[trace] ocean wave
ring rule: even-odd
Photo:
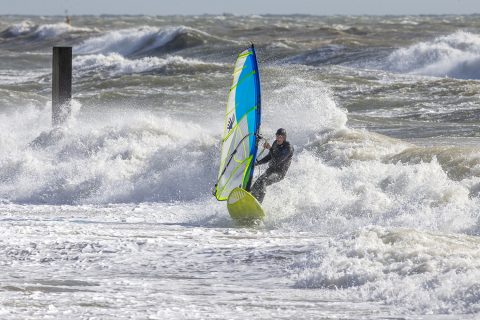
[[[105,54],[112,53],[117,53],[123,55],[151,55],[157,53],[161,53],[172,52],[201,45],[206,43],[211,40],[218,41],[224,41],[205,32],[192,28],[184,26],[171,27],[163,29],[145,26],[146,27],[117,30],[109,32],[101,36],[85,40],[85,41],[74,49],[76,53],[84,54],[101,53]]]
[[[117,114],[105,112],[101,119],[86,115],[72,119],[65,130],[51,130],[50,112],[43,109],[30,108],[18,109],[13,113],[0,115],[2,147],[0,154],[0,199],[6,199],[15,203],[81,204],[123,203],[148,201],[157,202],[188,201],[209,198],[217,173],[221,127],[210,126],[210,120],[203,119],[201,124],[195,119],[188,121],[141,111],[137,108]],[[324,127],[333,128],[345,125],[346,117],[342,110],[338,110],[329,92],[318,88],[318,82],[300,81],[293,79],[286,86],[284,81],[265,102],[272,106],[266,110],[265,133],[271,135],[280,125],[288,128],[292,143],[304,144],[307,137]],[[123,72],[137,67],[122,64],[132,62],[118,56],[95,56],[92,61],[78,59],[86,68],[91,62],[94,69],[97,63],[104,63],[103,58],[112,58],[114,67]],[[140,65],[138,71],[166,62],[177,63],[191,62],[182,58],[173,57],[170,59],[154,59],[152,64]],[[297,99],[294,92],[303,91],[303,99]],[[223,110],[220,106],[216,113],[220,122]],[[151,60],[139,59],[138,63],[145,63]]]
[[[30,21],[26,20],[19,23],[15,24],[14,24],[8,27],[0,33],[0,36],[5,38],[8,37],[14,37],[27,34],[31,32],[31,31],[35,29],[35,25]]]
[[[480,177],[476,176],[478,161],[460,149],[458,158],[466,157],[470,160],[445,162],[440,156],[427,156],[432,153],[426,149],[424,161],[400,161],[403,152],[416,147],[410,143],[368,131],[348,128],[346,112],[337,106],[328,89],[322,88],[321,82],[295,78],[293,69],[289,68],[290,83],[277,83],[273,80],[264,87],[270,94],[265,97],[265,120],[262,124],[262,131],[265,135],[279,127],[287,128],[289,140],[295,145],[295,156],[287,176],[280,182],[269,187],[263,206],[275,214],[267,216],[267,226],[279,226],[300,231],[311,231],[323,234],[335,234],[351,231],[368,224],[451,231],[466,230],[476,223],[474,218],[478,213],[479,198],[475,193]],[[423,217],[422,221],[418,220],[419,215]],[[464,166],[471,166],[469,171]]]
[[[0,36],[4,38],[13,38],[21,36],[34,38],[38,40],[53,38],[57,37],[63,34],[70,33],[74,33],[91,32],[95,30],[87,28],[74,27],[66,23],[45,24],[37,25],[27,20],[10,26],[0,33]]]
[[[295,76],[295,71],[293,68],[286,71],[290,74],[288,81],[280,77],[263,87],[271,93],[264,96],[263,105],[270,106],[262,111],[262,116],[265,120],[262,123],[262,133],[274,132],[279,127],[289,128],[289,134],[295,141],[304,145],[311,139],[316,139],[316,135],[321,131],[331,131],[340,130],[346,127],[347,119],[346,111],[338,106],[333,97],[333,93],[320,81],[305,79]],[[285,71],[280,69],[280,72]]]
[[[331,29],[342,32],[342,33],[356,35],[366,35],[368,32],[365,31],[356,27],[340,24],[335,24],[331,26]]]
[[[480,35],[463,31],[458,32],[445,36],[439,37],[431,41],[423,42],[418,43],[406,48],[401,48],[396,50],[388,56],[385,67],[390,71],[423,75],[443,77],[449,77],[461,79],[480,79]]]
[[[382,161],[389,157],[397,155],[407,149],[414,146],[410,143],[399,140],[380,134],[363,130],[351,129],[346,127],[342,129],[333,131],[326,131],[322,134],[318,134],[315,139],[305,146],[305,148],[321,157],[325,163],[335,165],[348,165],[355,161]]]
[[[289,78],[276,77],[275,72],[283,72],[279,69],[269,70],[272,81],[266,83],[263,89],[270,93],[264,96],[265,109],[261,132],[269,139],[278,127],[285,127],[296,152],[289,173],[283,181],[270,187],[264,204],[273,214],[267,218],[267,224],[284,225],[301,230],[315,230],[324,233],[343,231],[363,225],[373,224],[411,227],[418,226],[417,216],[427,217],[422,221],[424,228],[453,228],[457,230],[466,226],[452,224],[447,215],[468,216],[477,211],[479,198],[472,192],[480,180],[475,174],[478,162],[458,162],[458,168],[469,164],[472,170],[455,179],[451,177],[453,161],[444,166],[441,158],[429,157],[420,162],[393,158],[413,145],[364,130],[348,129],[346,112],[337,106],[332,93],[319,82],[295,77],[295,71],[288,68]],[[85,114],[65,130],[51,130],[50,112],[33,108],[17,109],[14,114],[1,114],[2,148],[0,152],[0,198],[20,203],[83,204],[98,204],[114,202],[165,202],[198,200],[208,196],[217,172],[219,131],[206,123],[199,123],[196,116],[190,116],[191,121],[141,111],[137,108],[123,111],[119,114],[104,112],[101,120]],[[121,56],[98,56],[76,61],[84,68],[98,69],[98,65],[105,65],[104,57],[119,72],[139,71],[154,67],[169,61],[139,59],[136,63],[146,63],[137,66]],[[207,117],[222,117],[220,108],[215,112],[205,108]]]
[[[363,130],[338,127],[332,130],[323,130],[309,137],[310,142],[296,148],[296,155],[287,175],[283,181],[271,186],[263,205],[276,214],[268,218],[270,224],[300,231],[309,231],[332,235],[351,231],[366,225],[395,226],[409,228],[478,234],[480,226],[478,213],[480,182],[477,151],[458,148],[449,148],[438,150],[434,148],[420,148],[406,142]]]
[[[342,53],[346,51],[346,49],[344,46],[336,45],[327,45],[320,48],[288,58],[283,61],[289,63],[311,65],[318,65],[322,64],[327,63],[333,59],[338,58]]]
[[[478,178],[464,181],[452,181],[435,159],[427,163],[410,164],[394,163],[385,163],[375,160],[356,160],[349,163],[324,162],[321,155],[304,150],[298,153],[284,181],[271,186],[264,202],[265,207],[275,213],[272,223],[297,230],[319,232],[323,234],[335,234],[351,231],[366,225],[395,226],[457,232],[468,230],[477,223],[475,217],[478,213],[479,197],[471,197],[472,181],[480,182]]]
[[[162,69],[165,70],[184,70],[189,71],[207,68],[209,69],[222,67],[224,65],[217,63],[207,63],[200,60],[185,58],[178,56],[169,56],[164,58],[154,57],[147,57],[139,59],[128,59],[116,53],[112,53],[107,55],[102,54],[77,56],[73,61],[73,65],[80,74],[85,73],[84,74],[92,71],[97,72],[102,69],[107,70],[109,75],[113,75],[114,76],[122,74],[140,73],[149,71]]]
[[[330,298],[355,297],[362,300],[373,301],[382,301],[386,304],[395,306],[401,313],[422,314],[474,314],[480,312],[480,269],[479,238],[470,236],[453,234],[441,234],[418,231],[411,229],[387,229],[375,227],[341,236],[333,240],[325,247],[320,247],[292,265],[292,272],[296,277],[296,288],[316,288],[319,294],[324,294]]]
[[[444,146],[436,146],[434,147],[414,147],[408,148],[403,151],[388,158],[388,162],[396,163],[397,162],[412,164],[416,164],[424,162],[430,162],[435,158],[444,170],[452,180],[460,181],[464,179],[468,179],[474,177],[480,177],[480,162],[479,149],[472,147]]]
[[[132,113],[125,117],[119,116],[112,116],[101,121],[94,119],[84,120],[73,118],[64,129],[50,129],[50,113],[35,108],[31,108],[26,111],[2,115],[12,120],[16,119],[25,125],[11,131],[11,125],[2,120],[2,129],[10,132],[1,135],[3,149],[0,155],[0,198],[19,203],[80,204],[86,203],[139,202],[149,201],[158,202],[187,201],[208,195],[218,167],[211,164],[215,163],[216,141],[208,130],[193,122],[187,122],[168,117],[159,117],[139,112]]]
[[[378,56],[382,54],[382,50],[372,48],[352,47],[344,45],[330,44],[281,60],[281,62],[286,63],[300,64],[312,66],[316,66],[328,64],[343,65],[355,65],[364,63],[368,61],[376,60]]]

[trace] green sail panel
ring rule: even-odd
[[[249,190],[253,174],[255,159],[258,147],[258,139],[257,135],[260,127],[261,115],[260,82],[257,62],[254,47],[252,46],[238,55],[234,68],[232,85],[229,92],[227,104],[224,131],[222,137],[222,148],[218,178],[215,188],[215,197],[219,200],[227,200],[228,196],[233,189],[237,187],[247,190]]]

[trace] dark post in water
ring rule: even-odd
[[[66,121],[70,113],[71,88],[72,86],[72,47],[53,47],[52,81],[52,124],[56,126],[60,125]]]

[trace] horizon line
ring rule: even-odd
[[[144,14],[140,13],[136,14],[108,13],[94,14],[95,13],[87,14],[34,14],[4,13],[0,14],[0,16],[22,16],[45,17],[63,17],[68,16],[72,17],[89,16],[129,16],[133,17],[137,16],[156,17],[163,17],[184,16],[188,17],[199,16],[235,16],[239,17],[258,16],[300,16],[323,17],[335,17],[339,16],[344,17],[376,16],[380,17],[383,16],[397,17],[408,16],[415,16],[419,17],[424,16],[471,16],[480,15],[480,12],[468,13],[435,13],[393,14],[379,14],[375,13],[369,14],[346,14],[342,13],[336,14],[319,14],[297,13],[262,13],[240,14],[224,12],[226,13],[210,13],[188,14]]]

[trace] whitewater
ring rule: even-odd
[[[480,70],[480,21],[478,16],[260,16],[72,16],[72,25],[64,24],[63,17],[3,16],[0,22],[0,252],[0,319],[401,319],[477,319],[480,315]],[[238,227],[230,218],[224,202],[217,202],[211,193],[217,176],[225,107],[234,60],[253,41],[256,46],[262,86],[262,134],[272,141],[277,128],[284,127],[296,151],[286,179],[269,187],[263,206],[267,214],[263,223],[253,228]],[[72,115],[62,127],[51,128],[51,49],[55,45],[73,46],[73,88]]]

